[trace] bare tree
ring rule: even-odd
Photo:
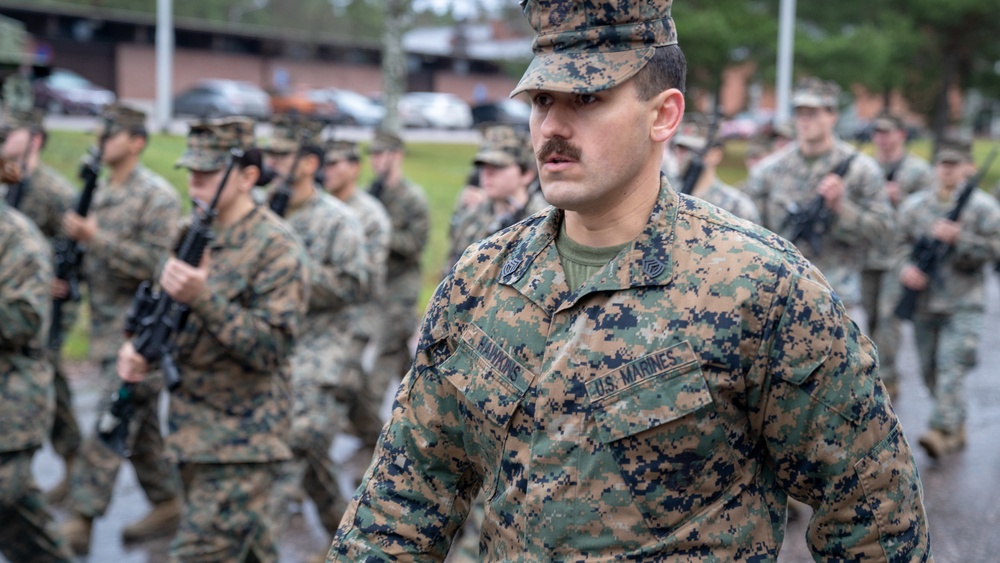
[[[398,102],[406,88],[407,78],[407,60],[402,43],[403,34],[412,25],[413,19],[411,0],[384,0],[386,8],[382,38],[382,58],[381,63],[383,100],[386,112],[383,124],[384,128],[398,133],[401,129],[398,111]]]

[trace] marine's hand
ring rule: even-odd
[[[845,188],[843,179],[835,174],[830,173],[826,175],[821,181],[817,188],[817,193],[823,197],[826,207],[834,213],[840,213],[841,203]]]
[[[934,238],[949,245],[955,245],[962,227],[959,223],[945,219],[939,219],[933,224],[931,233]]]
[[[96,218],[93,214],[83,217],[70,210],[64,216],[62,223],[63,228],[67,235],[72,239],[79,242],[90,242],[95,235],[98,229]]]
[[[915,291],[922,291],[927,288],[929,280],[928,276],[916,266],[912,264],[907,264],[901,271],[899,277],[900,281],[905,287]]]
[[[54,278],[51,289],[51,296],[55,299],[67,299],[70,294],[70,287],[67,281]]]
[[[194,267],[174,257],[168,258],[159,282],[165,292],[178,303],[188,305],[206,289],[208,273],[207,258],[207,253],[200,266]]]
[[[127,342],[119,349],[116,367],[119,377],[123,380],[130,383],[138,383],[144,380],[145,375],[148,371],[148,364],[143,356],[137,352],[131,342]]]

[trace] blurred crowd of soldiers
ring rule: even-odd
[[[10,561],[65,561],[90,549],[93,521],[106,513],[123,458],[78,425],[59,347],[76,320],[78,305],[68,280],[56,279],[52,248],[62,239],[82,244],[86,252],[82,275],[89,308],[89,354],[101,373],[102,413],[109,410],[123,379],[137,385],[127,437],[129,458],[152,509],[143,519],[122,529],[124,542],[172,534],[171,555],[180,560],[276,560],[276,541],[287,521],[289,503],[306,496],[314,502],[325,530],[333,536],[346,507],[329,449],[337,433],[354,433],[370,456],[383,425],[380,408],[389,386],[408,369],[422,277],[419,265],[431,226],[424,190],[404,176],[405,143],[396,135],[379,129],[366,149],[374,180],[367,190],[358,185],[363,155],[357,143],[324,137],[324,124],[290,116],[275,116],[269,137],[254,139],[252,122],[234,117],[194,124],[177,165],[189,169],[189,194],[202,210],[223,186],[206,260],[191,265],[172,257],[188,225],[176,189],[139,162],[149,140],[144,113],[119,103],[106,109],[100,133],[102,173],[88,214],[75,211],[76,187],[41,161],[47,135],[36,111],[7,111],[2,118],[3,195],[0,205],[0,414],[6,430],[0,444],[0,550]],[[795,90],[793,123],[749,142],[746,153],[747,179],[740,187],[727,186],[716,174],[726,150],[705,117],[691,113],[669,147],[663,170],[679,192],[685,169],[701,167],[686,192],[789,238],[821,270],[842,301],[867,321],[866,333],[877,343],[882,379],[894,400],[907,400],[894,368],[902,321],[894,310],[905,288],[919,294],[912,319],[923,378],[934,399],[933,414],[918,442],[932,458],[942,459],[966,446],[963,378],[974,365],[982,322],[984,268],[1000,259],[1000,204],[977,188],[961,202],[959,215],[948,218],[977,172],[968,141],[945,139],[929,164],[907,150],[905,123],[888,112],[874,120],[874,158],[835,136],[840,89],[829,81],[806,79]],[[450,223],[446,271],[475,243],[545,208],[530,139],[525,132],[506,126],[488,126]],[[157,408],[165,386],[123,332],[125,316],[141,283],[149,280],[190,309],[190,319],[175,338],[182,385],[171,394],[165,430]],[[65,462],[65,479],[44,496],[32,482],[31,458],[47,439]],[[933,273],[922,270],[912,251],[923,237],[947,248]],[[456,551],[474,561],[481,508],[474,512]],[[47,506],[61,505],[70,517],[57,529]],[[48,327],[54,299],[63,302],[58,327]],[[241,152],[232,174],[225,172],[233,148]]]

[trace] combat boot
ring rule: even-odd
[[[948,432],[934,428],[925,433],[919,438],[918,442],[926,451],[929,456],[934,459],[938,459],[944,456],[961,450],[965,445],[965,432],[963,427],[954,432]]]
[[[73,463],[75,459],[75,455],[69,455],[64,459],[65,467],[65,473],[63,479],[54,487],[46,493],[46,500],[49,505],[61,505],[69,495]]]
[[[72,519],[63,524],[60,530],[61,534],[66,541],[72,551],[77,555],[85,555],[89,553],[89,547],[90,543],[93,519],[82,515],[75,515]]]
[[[172,535],[177,531],[182,515],[182,505],[179,497],[155,505],[145,517],[123,529],[122,536],[124,542],[134,542],[156,537]]]

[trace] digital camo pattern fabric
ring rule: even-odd
[[[333,543],[328,561],[442,560],[478,491],[487,499],[480,554],[485,561],[592,560],[775,560],[781,543],[787,492],[815,507],[808,542],[820,560],[917,561],[931,559],[920,483],[911,452],[878,378],[875,351],[820,275],[786,240],[671,190],[665,182],[644,233],[577,291],[569,291],[554,243],[563,215],[555,208],[488,239],[469,251],[438,289],[425,314],[415,364],[399,388],[390,423]]]
[[[44,357],[44,339],[51,308],[52,259],[49,247],[39,230],[22,214],[0,202],[0,319],[0,391],[0,451],[5,452],[27,449],[40,446],[49,433],[54,395],[52,385],[53,367]]]
[[[371,301],[382,297],[385,290],[387,261],[392,227],[390,219],[383,205],[378,199],[363,191],[357,191],[345,202],[353,211],[362,224],[365,236],[364,254],[366,258],[369,284],[369,299],[363,304],[351,306],[347,313],[350,318],[348,325],[352,328],[354,334],[365,339],[371,338],[376,332],[375,315]]]
[[[891,172],[894,182],[898,183],[899,193],[899,201],[894,204],[890,197],[890,203],[894,212],[906,198],[916,192],[931,188],[938,184],[932,167],[927,161],[909,153],[905,153],[903,158],[899,162],[879,163],[885,179]],[[893,263],[895,236],[889,236],[878,239],[865,256],[865,268],[883,271],[892,267]]]
[[[364,298],[369,288],[367,265],[364,253],[364,235],[361,224],[347,205],[318,188],[315,194],[300,206],[288,210],[286,220],[304,244],[307,258],[306,262],[310,288],[308,313],[299,333],[292,362],[293,382],[329,385],[337,384],[339,376],[338,366],[342,363],[335,352],[349,334],[348,326],[339,322],[340,315],[348,305]]]
[[[208,290],[192,302],[187,327],[177,338],[181,386],[171,394],[167,448],[177,460],[201,463],[231,463],[271,461],[290,458],[287,440],[291,408],[289,361],[306,312],[309,296],[304,251],[287,224],[260,206],[233,225],[217,231],[208,253],[209,265]]]
[[[798,248],[823,274],[839,297],[849,307],[857,305],[861,302],[860,276],[866,249],[876,242],[891,236],[893,221],[890,204],[884,190],[884,181],[878,164],[870,157],[860,153],[852,162],[844,179],[845,189],[840,212],[834,215],[828,228],[822,237],[822,250],[819,255],[807,244],[801,244]],[[787,237],[786,220],[793,208],[806,208],[817,196],[815,191],[822,178],[833,171],[839,163],[856,151],[850,144],[837,141],[833,149],[823,156],[812,160],[804,158],[795,143],[762,161],[751,173],[746,189],[762,215],[762,225],[776,233]]]
[[[549,205],[545,200],[540,189],[530,193],[527,201],[523,207],[514,207],[510,209],[499,211],[491,200],[485,200],[478,205],[462,208],[456,211],[456,216],[452,218],[448,259],[444,273],[446,275],[469,246],[504,228],[508,227],[544,209]]]
[[[756,206],[750,197],[738,189],[717,179],[703,193],[696,195],[701,199],[719,207],[741,218],[761,225],[761,216]]]
[[[72,208],[77,196],[77,192],[67,179],[50,167],[40,163],[31,174],[28,188],[25,192],[18,210],[35,222],[45,237],[51,242],[62,233],[61,223],[64,213]]]
[[[931,278],[928,290],[922,293],[917,303],[917,312],[948,314],[961,309],[982,311],[984,304],[984,265],[1000,259],[1000,205],[994,198],[976,189],[959,218],[962,229],[955,245],[939,266],[937,274]],[[896,260],[898,265],[908,261],[914,246],[921,236],[930,234],[935,221],[944,218],[955,205],[960,189],[955,191],[950,199],[942,200],[937,189],[919,191],[900,204],[896,242]],[[893,304],[898,301],[898,290],[891,300]],[[899,289],[898,282],[892,289]]]
[[[164,179],[141,165],[137,166],[120,186],[110,186],[106,178],[102,178],[95,192],[90,212],[97,219],[98,231],[88,244],[84,272],[88,282],[91,312],[90,357],[98,361],[116,357],[118,350],[124,342],[123,327],[125,315],[141,282],[154,279],[155,273],[166,258],[176,233],[181,211],[179,198],[174,188]]]

